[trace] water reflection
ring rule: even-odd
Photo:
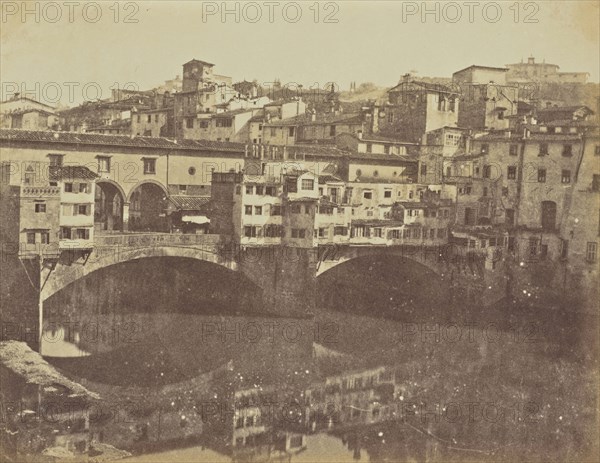
[[[440,336],[398,338],[398,333],[406,333],[406,323],[322,310],[310,317],[286,318],[215,316],[169,313],[118,315],[79,314],[77,320],[49,319],[42,349],[49,361],[69,377],[101,396],[65,412],[64,401],[70,394],[67,389],[61,397],[23,393],[25,397],[37,397],[38,405],[29,404],[14,414],[12,432],[22,432],[24,425],[40,434],[35,445],[21,440],[11,448],[32,448],[31,453],[51,460],[61,446],[75,459],[86,456],[98,460],[124,456],[116,448],[133,454],[131,461],[160,461],[172,458],[199,461],[273,462],[364,461],[478,461],[489,458],[508,461],[526,458],[542,461],[549,456],[577,460],[593,448],[593,437],[583,431],[594,428],[594,407],[581,398],[594,396],[595,384],[575,362],[558,361],[547,353],[557,340],[540,338],[536,344],[510,337],[487,339],[479,327],[459,342],[447,342]],[[50,424],[44,410],[59,403],[62,411]]]

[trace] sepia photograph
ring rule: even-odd
[[[0,1],[0,459],[1,463],[592,463],[600,461],[600,266],[600,2],[596,0],[401,1],[395,0],[202,1],[198,0]]]

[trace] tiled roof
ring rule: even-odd
[[[319,175],[319,179],[318,180],[319,184],[324,184],[328,182],[343,182],[343,181],[340,177],[330,174],[326,174],[324,175]]]
[[[187,64],[196,62],[202,64],[210,66],[215,66],[213,65],[215,64],[211,63],[201,60],[199,60],[194,58],[194,59],[191,60],[183,64]]]
[[[410,86],[417,86],[429,91],[434,92],[453,93],[457,93],[456,91],[445,85],[441,84],[431,83],[420,81],[410,81],[408,82],[402,82],[397,85],[389,90],[388,89],[388,93],[391,92],[402,91],[402,86],[406,89],[410,89]]]
[[[281,120],[267,123],[265,126],[279,126],[312,125],[329,124],[355,122],[359,123],[362,122],[362,115],[355,113],[345,114],[325,113],[317,114],[313,122],[311,114],[304,114]]]
[[[6,112],[8,113],[4,113],[9,116],[16,115],[20,115],[32,112],[36,112],[41,113],[47,115],[56,115],[56,113],[52,111],[48,111],[40,108],[24,108],[26,109],[22,109]]]
[[[22,101],[24,100],[33,102],[40,105],[44,106],[53,110],[56,108],[54,107],[46,104],[30,98],[23,96],[24,97],[12,98],[0,102],[1,104],[8,103],[15,101]]]
[[[497,67],[486,66],[476,65],[472,65],[460,70],[453,73],[453,75],[462,72],[473,68],[478,69],[486,69],[497,70],[508,71],[508,68],[504,67],[503,68]]]
[[[85,166],[69,165],[63,166],[50,166],[49,170],[49,174],[50,180],[71,179],[87,179],[92,180],[98,177],[98,175],[86,167]]]
[[[578,106],[568,106],[548,107],[537,110],[539,114],[558,112],[573,112],[577,111],[581,109],[585,109],[587,112],[594,113],[591,109],[586,106],[582,105]]]
[[[180,210],[201,210],[207,208],[205,207],[210,201],[210,196],[200,196],[178,195],[172,195],[168,197],[172,203]]]
[[[297,202],[305,202],[314,201],[318,201],[318,199],[317,198],[305,197],[300,197],[298,198],[291,198],[288,200],[290,203]]]
[[[90,145],[161,149],[178,150],[194,150],[198,151],[211,150],[244,153],[244,145],[240,143],[207,141],[208,140],[190,140],[186,139],[176,140],[159,137],[147,137],[83,133],[48,131],[35,131],[16,129],[0,129],[0,140],[4,142],[31,142],[54,143],[63,143],[81,145]]]
[[[374,219],[354,219],[356,220],[351,220],[351,224],[354,225],[378,226],[385,227],[383,226],[392,227],[397,227],[405,225],[403,221],[396,220]]]

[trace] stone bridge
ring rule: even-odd
[[[42,268],[40,298],[44,301],[68,285],[100,269],[125,262],[154,257],[172,257],[196,259],[212,263],[236,272],[240,272],[262,290],[264,304],[278,313],[294,313],[305,312],[315,305],[314,297],[316,278],[334,267],[354,259],[365,257],[394,256],[399,259],[399,265],[416,263],[425,266],[440,278],[455,284],[486,286],[489,279],[485,257],[460,254],[461,248],[450,245],[443,246],[369,245],[323,244],[313,248],[299,248],[283,246],[242,247],[226,236],[205,234],[134,233],[115,234],[96,234],[94,249],[88,253],[77,250],[63,251],[58,259],[52,266]]]

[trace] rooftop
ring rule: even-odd
[[[170,195],[169,198],[176,207],[180,210],[199,210],[204,209],[206,205],[210,202],[210,196],[201,196],[179,195]]]
[[[234,152],[242,154],[244,150],[244,145],[240,143],[182,139],[176,140],[160,137],[151,137],[86,133],[47,131],[36,131],[16,129],[0,129],[0,141],[7,143],[22,142],[47,143],[101,146],[110,146],[136,148],[147,148],[177,150]]]
[[[388,90],[388,93],[395,92],[400,92],[404,90],[414,90],[410,86],[415,86],[430,92],[443,93],[458,93],[447,86],[442,84],[432,83],[420,81],[412,80],[414,81],[402,82]]]
[[[86,167],[85,166],[71,165],[66,165],[64,166],[50,166],[49,170],[49,174],[50,180],[71,179],[87,179],[92,180],[98,177],[98,175]]]
[[[311,114],[304,114],[281,120],[266,123],[265,126],[285,126],[308,125],[333,124],[343,122],[353,122],[362,123],[362,116],[357,113],[350,113],[346,114],[342,113],[334,114],[336,113],[322,113],[315,115],[315,119],[314,121]]]
[[[483,69],[490,70],[501,71],[505,72],[509,70],[508,68],[504,67],[480,66],[482,65],[472,65],[460,70],[453,73],[453,75],[472,69]]]

